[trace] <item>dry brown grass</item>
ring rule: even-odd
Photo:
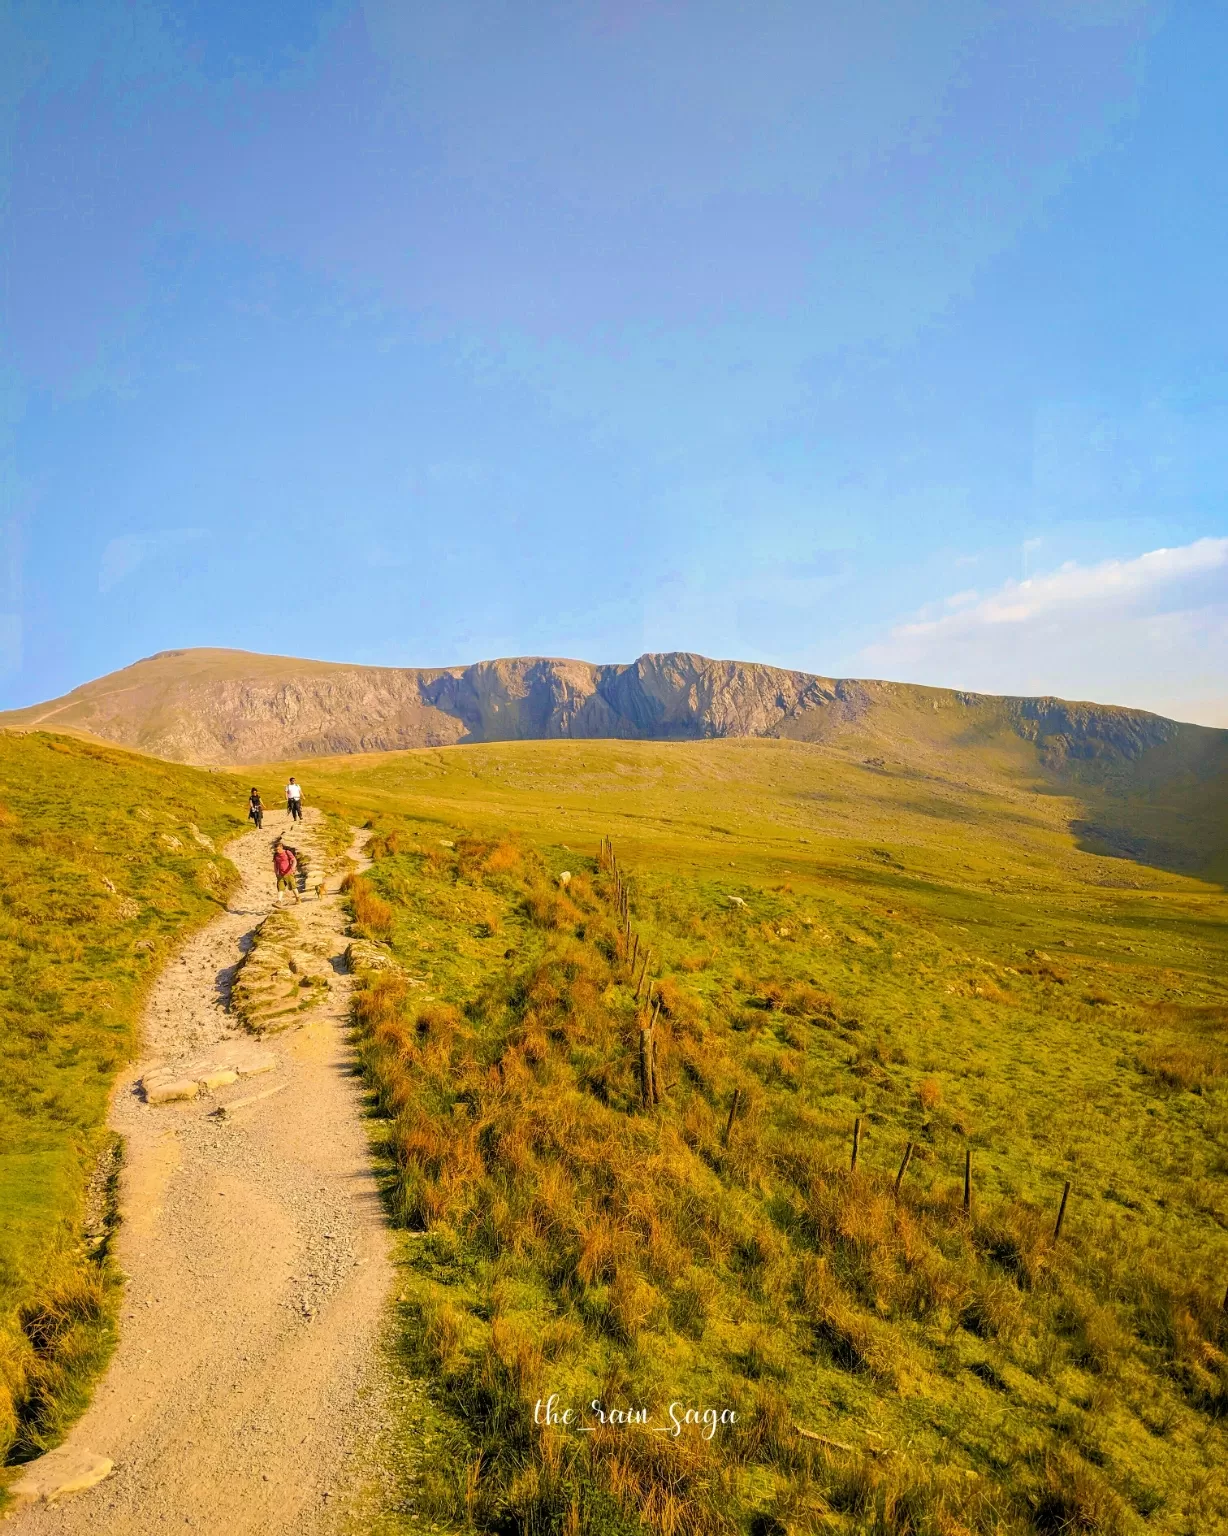
[[[1169,1087],[1201,1093],[1228,1074],[1228,1048],[1221,1044],[1186,1040],[1155,1045],[1140,1052],[1139,1062],[1145,1072]]]
[[[930,1077],[924,1079],[918,1084],[917,1095],[921,1109],[927,1113],[931,1112],[941,1105],[943,1098],[941,1085],[936,1078]]]
[[[386,940],[392,936],[393,909],[390,904],[381,898],[367,880],[361,876],[347,876],[346,891],[350,901],[354,918],[353,931],[357,936],[375,940]]]

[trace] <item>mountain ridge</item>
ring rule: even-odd
[[[74,730],[171,760],[216,766],[308,756],[530,739],[698,740],[719,737],[779,737],[812,742],[897,740],[932,736],[926,716],[943,716],[943,738],[1003,729],[1034,746],[1049,767],[1100,761],[1132,762],[1179,739],[1203,749],[1228,743],[1228,732],[1176,722],[1147,711],[1041,696],[999,696],[880,680],[836,678],[758,663],[711,659],[692,652],[645,653],[630,663],[600,664],[560,657],[510,657],[451,667],[405,668],[316,661],[213,648],[162,651],[42,704],[0,714],[0,728]]]

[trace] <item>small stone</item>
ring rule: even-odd
[[[113,1461],[86,1449],[65,1445],[51,1451],[29,1463],[22,1478],[9,1489],[11,1496],[19,1502],[40,1501],[50,1503],[61,1497],[90,1488],[105,1479],[113,1469]]]

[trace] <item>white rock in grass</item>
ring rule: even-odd
[[[390,950],[385,947],[366,940],[355,939],[348,944],[344,954],[347,968],[353,975],[364,971],[374,972],[398,969],[397,963]]]

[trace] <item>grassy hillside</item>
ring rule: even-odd
[[[234,871],[217,850],[239,825],[246,787],[231,779],[43,734],[19,736],[0,734],[0,1197],[0,1459],[26,1457],[54,1442],[80,1407],[111,1342],[113,1280],[106,1263],[108,1185],[116,1163],[104,1127],[108,1096],[116,1071],[133,1053],[141,999],[149,980],[186,929],[208,918],[227,894]]]
[[[1218,760],[1159,768],[1154,762],[1045,766],[1035,745],[989,732],[957,758],[919,746],[903,761],[781,742],[679,744],[523,743],[313,765],[307,789],[375,822],[375,867],[353,893],[358,930],[389,941],[404,970],[373,979],[359,1002],[361,1047],[383,1120],[391,1207],[404,1229],[405,1368],[432,1377],[458,1470],[405,1488],[405,1511],[501,1531],[753,1531],[1208,1531],[1228,1524],[1228,1316],[1221,1307],[1228,1279],[1228,946],[1223,889],[1211,881],[1221,807]],[[633,929],[652,952],[660,1103],[644,1106],[637,1006],[596,844],[609,831],[627,872]],[[738,1413],[737,1425],[657,1435],[672,1402]],[[534,1406],[553,1393],[579,1416],[568,1427],[534,1424]],[[585,1404],[647,1410],[648,1425],[603,1424]],[[1052,1232],[1065,1182],[1073,1187],[1060,1240]],[[863,1124],[859,1169],[848,1171],[855,1118]],[[971,1210],[963,1210],[962,1176],[971,1152]],[[897,1196],[893,1184],[907,1144],[914,1148]]]

